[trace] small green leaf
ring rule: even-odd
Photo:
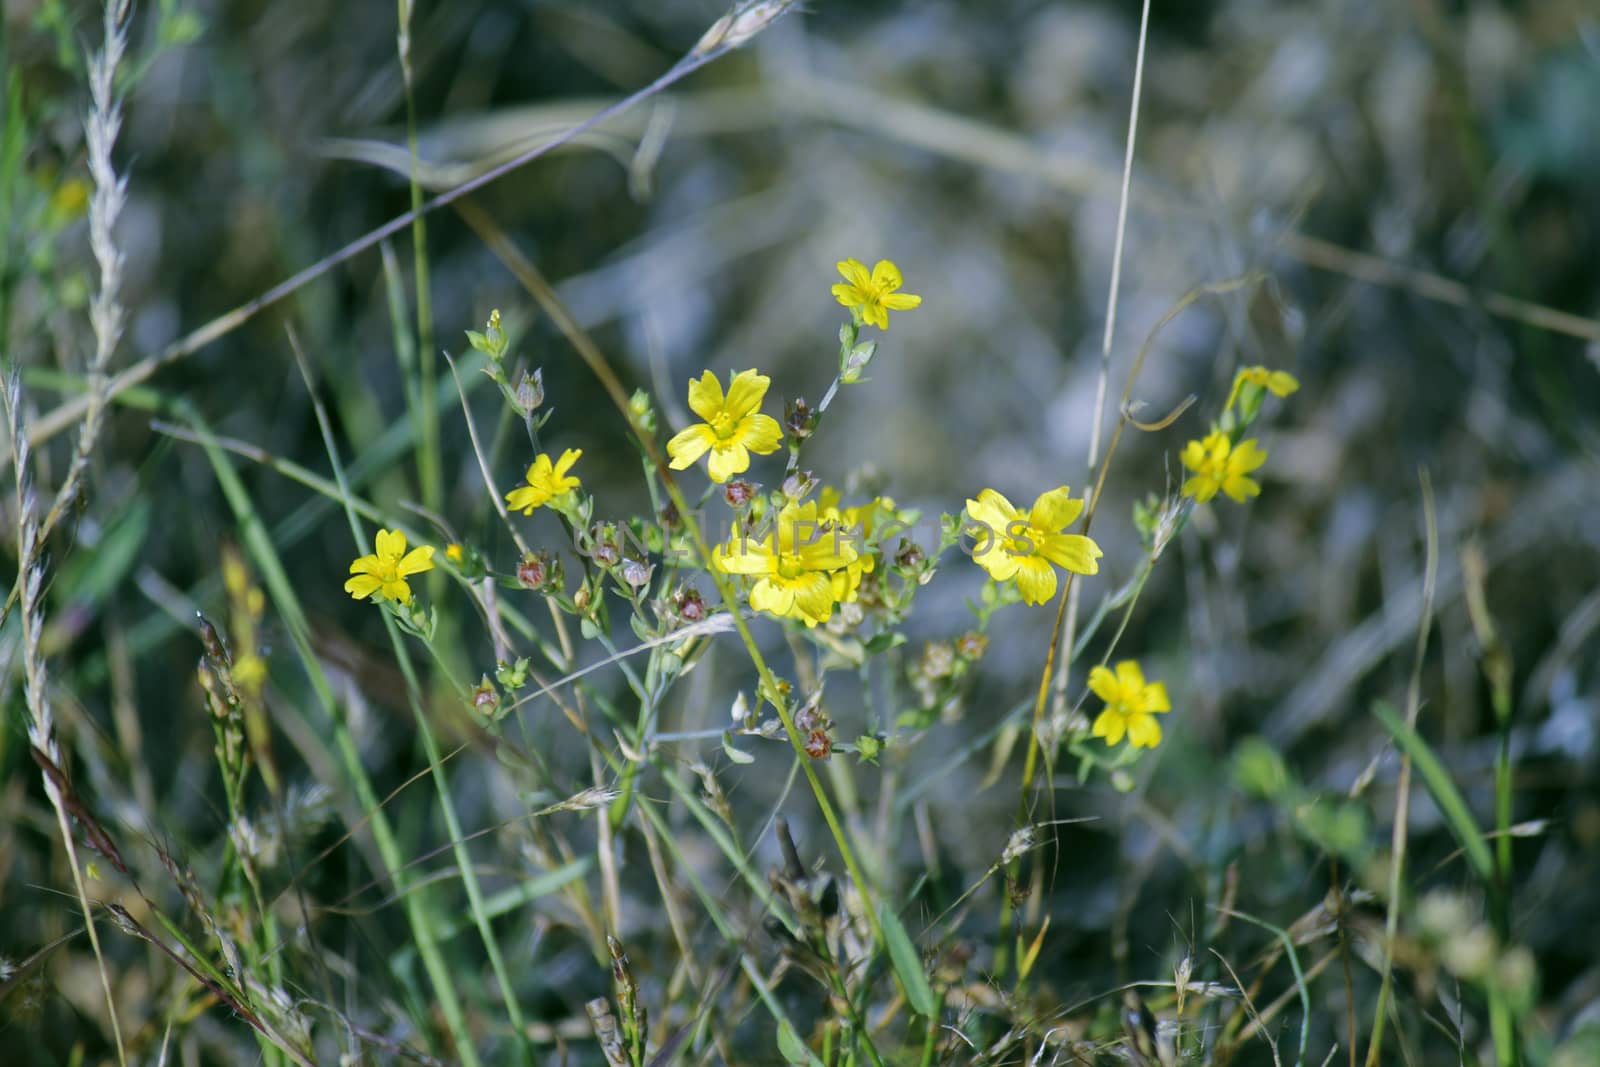
[[[865,645],[865,651],[870,655],[875,655],[906,643],[906,638],[904,634],[897,632],[879,633],[867,641]]]
[[[734,763],[743,765],[753,763],[755,758],[752,754],[737,749],[733,744],[730,732],[724,731],[722,735],[722,746],[725,754]]]
[[[789,1063],[810,1065],[815,1062],[815,1058],[808,1048],[798,1037],[791,1025],[786,1021],[782,1021],[779,1026],[777,1040],[779,1051]]]
[[[891,961],[912,1010],[930,1020],[937,1010],[936,1000],[922,965],[920,954],[894,910],[885,902],[880,907],[880,919]]]
[[[1425,784],[1465,852],[1471,865],[1482,880],[1492,886],[1495,878],[1494,863],[1490,849],[1467,804],[1443,765],[1425,741],[1386,702],[1377,701],[1372,711],[1393,737],[1401,749],[1411,756]]]

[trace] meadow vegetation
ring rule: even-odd
[[[0,356],[3,360],[6,602],[0,628],[0,1064],[699,1064],[1600,1065],[1600,127],[1600,19],[1585,4],[1183,3],[605,3],[332,5],[36,0],[0,14]]]

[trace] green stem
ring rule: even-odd
[[[441,956],[425,892],[407,892],[411,881],[395,834],[361,759],[360,752],[311,641],[310,629],[294,587],[240,478],[199,415],[183,403],[187,417],[201,441],[225,495],[241,528],[241,534],[281,615],[310,682],[317,702],[332,726],[334,746],[372,832],[372,836],[387,875],[400,898],[414,942],[461,1062],[469,1067],[480,1064],[468,1032],[455,978]]]

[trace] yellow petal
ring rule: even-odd
[[[1015,577],[1020,566],[1019,559],[1007,552],[996,542],[986,548],[980,543],[973,556],[974,561],[979,565],[996,581],[1003,582]]]
[[[1242,442],[1233,449],[1228,459],[1228,469],[1230,474],[1246,474],[1259,468],[1267,459],[1267,453],[1260,448],[1257,439],[1250,439]]]
[[[402,579],[397,577],[391,581],[384,583],[382,587],[382,595],[387,598],[403,605],[409,603],[411,596],[410,586]]]
[[[1293,375],[1283,371],[1273,371],[1268,376],[1265,384],[1268,390],[1276,396],[1285,397],[1298,390],[1299,384],[1297,380]]]
[[[870,280],[873,286],[881,292],[891,292],[900,288],[903,284],[903,278],[899,269],[892,261],[884,259],[877,261],[873,268]]]
[[[750,460],[748,451],[744,445],[737,443],[730,443],[712,448],[708,468],[708,474],[712,481],[720,484],[726,482],[732,475],[742,473],[748,470]]]
[[[794,606],[809,623],[824,622],[831,617],[834,600],[831,580],[826,575],[813,573],[805,575],[792,581]]]
[[[1186,445],[1181,455],[1181,460],[1184,466],[1192,470],[1199,471],[1205,466],[1206,458],[1206,447],[1200,440],[1191,440]]]
[[[856,287],[848,284],[841,283],[831,286],[831,291],[838,303],[846,307],[853,307],[864,303],[866,298]]]
[[[881,296],[881,302],[884,307],[891,310],[900,311],[913,309],[921,305],[922,299],[919,295],[904,293],[891,293]]]
[[[1051,534],[1039,540],[1037,552],[1052,562],[1078,574],[1093,575],[1098,574],[1098,559],[1104,554],[1097,543],[1087,536],[1071,534]]]
[[[759,408],[770,385],[770,378],[751,369],[737,373],[731,380],[723,407],[723,411],[734,420],[740,420]]]
[[[1058,581],[1055,571],[1047,561],[1037,556],[1029,556],[1017,560],[1016,580],[1024,602],[1030,604],[1039,604],[1047,602],[1055,593]]]
[[[539,491],[527,486],[523,486],[515,489],[506,494],[506,498],[509,510],[516,511],[520,510],[525,515],[530,515],[535,508],[541,506],[544,498]]]
[[[1041,494],[1034,503],[1029,514],[1030,524],[1043,531],[1052,532],[1063,530],[1077,520],[1084,507],[1083,501],[1072,497],[1070,487],[1062,486]]]
[[[344,590],[356,599],[363,599],[369,597],[380,588],[382,584],[378,578],[368,574],[363,574],[347,580],[344,584]]]
[[[727,573],[753,576],[775,574],[778,568],[778,560],[764,542],[751,537],[742,539],[737,536],[717,549],[714,558],[719,568]]]
[[[380,529],[376,535],[376,555],[383,559],[397,559],[405,554],[407,545],[406,537],[403,532]]]
[[[688,403],[691,409],[706,422],[710,422],[723,410],[724,402],[723,390],[720,383],[712,372],[707,369],[699,379],[691,379],[688,392]]]
[[[1092,731],[1093,736],[1103,737],[1108,745],[1116,745],[1122,738],[1126,730],[1126,721],[1124,716],[1114,711],[1108,709],[1100,713],[1093,724]]]
[[[566,449],[559,460],[553,465],[553,474],[557,477],[564,478],[575,463],[583,454],[581,449]]]
[[[1198,502],[1203,503],[1212,499],[1216,494],[1219,487],[1215,479],[1202,475],[1198,475],[1185,481],[1182,487],[1182,493],[1191,496]]]
[[[1118,663],[1115,668],[1118,681],[1124,692],[1130,698],[1134,698],[1143,690],[1145,683],[1143,674],[1139,664],[1133,660],[1123,660]]]
[[[1095,666],[1090,672],[1088,683],[1089,689],[1109,705],[1117,703],[1119,695],[1115,676],[1110,669],[1103,666]]]
[[[836,262],[836,268],[851,286],[862,291],[871,285],[871,277],[864,264],[860,261],[852,258]]]
[[[1241,503],[1260,494],[1261,489],[1259,483],[1252,479],[1241,475],[1237,475],[1227,479],[1221,488],[1231,499]]]
[[[704,424],[696,424],[680,432],[670,439],[667,445],[667,450],[672,459],[670,465],[672,469],[681,470],[686,469],[698,460],[716,441],[714,433]]]
[[[1147,713],[1164,713],[1171,711],[1171,705],[1165,685],[1161,681],[1150,684],[1144,691],[1141,710]]]
[[[750,595],[750,604],[753,609],[781,616],[788,615],[793,608],[795,599],[794,590],[783,583],[770,579],[763,579],[756,584]]]
[[[976,501],[981,507],[992,509],[1002,520],[997,526],[997,531],[1003,533],[1010,523],[1023,517],[1019,510],[1002,494],[992,488],[981,491]]]
[[[875,302],[863,305],[861,309],[862,318],[864,322],[886,331],[889,327],[889,321],[887,311],[881,304]]]
[[[376,573],[382,565],[376,555],[365,555],[353,561],[350,565],[350,574],[369,574]]]
[[[1153,748],[1161,742],[1162,730],[1158,721],[1148,714],[1136,714],[1129,717],[1127,728],[1130,744],[1136,748]]]
[[[424,572],[433,569],[434,565],[432,558],[435,550],[434,546],[419,546],[403,557],[397,565],[397,574],[402,577],[412,574]]]
[[[751,451],[763,455],[776,451],[782,442],[783,436],[782,426],[772,417],[762,413],[744,416],[735,430],[735,439]]]

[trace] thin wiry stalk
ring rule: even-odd
[[[44,597],[46,582],[42,530],[36,516],[37,499],[31,480],[30,450],[26,419],[22,410],[23,395],[20,370],[13,362],[5,389],[5,408],[16,461],[15,476],[18,536],[18,579],[20,587],[23,674],[25,702],[29,712],[28,735],[30,745],[56,768],[63,767],[49,696],[47,667],[40,643],[45,624]],[[61,790],[51,772],[43,773],[44,790],[54,810],[101,980],[119,1063],[126,1067],[127,1059],[108,973],[77,856],[76,846]]]
[[[1114,339],[1134,154],[1151,3],[1143,0],[1124,158],[1106,314],[1087,466],[1091,479],[1097,467],[1110,372],[1111,352]],[[1061,656],[1054,680],[1054,691],[1065,693],[1077,620],[1080,591],[1071,573],[1066,574],[1031,727],[1017,818],[1019,827],[1029,820],[1029,801],[1038,749],[1038,734],[1052,680],[1052,661],[1056,659],[1057,642],[1063,640],[1062,613],[1067,613],[1064,642],[1069,654]],[[1004,973],[1013,917],[1010,893],[1002,895],[1000,946],[996,969]],[[1098,484],[1089,503],[1090,517],[1098,503]]]
[[[411,166],[409,179],[412,226],[417,340],[421,396],[431,395],[436,377],[436,359],[426,227],[423,191],[418,179],[419,166],[411,27],[414,8],[413,0],[399,0],[397,46],[404,90],[407,144]],[[421,440],[418,451],[422,495],[425,506],[438,510],[443,494],[441,470],[438,409],[422,407]],[[436,579],[429,587],[437,593],[441,587]]]
[[[83,477],[102,429],[109,398],[110,381],[107,371],[124,329],[127,311],[120,302],[124,256],[115,239],[115,227],[126,202],[127,177],[117,173],[112,154],[122,123],[122,102],[115,85],[117,71],[126,51],[131,0],[108,0],[104,10],[104,40],[101,50],[90,57],[87,69],[92,106],[85,118],[87,161],[94,188],[88,206],[89,242],[100,273],[100,286],[89,305],[89,317],[96,344],[87,368],[86,408],[73,455],[54,501],[41,526],[40,539],[47,538],[59,520],[75,504],[82,492]]]
[[[407,651],[392,620],[386,617],[384,623],[407,684],[408,701],[421,739],[469,903],[469,908],[482,938],[505,1003],[508,1016],[517,1036],[518,1062],[527,1062],[527,1033],[510,977],[484,908],[484,899],[466,844],[445,768],[443,753],[422,706],[420,684]],[[357,518],[349,502],[351,490],[324,406],[315,394],[314,383],[306,357],[291,332],[290,338],[296,361],[311,398],[312,405],[352,532],[362,552],[368,549]],[[476,1062],[476,1055],[469,1043],[457,1050],[465,1062]],[[451,687],[460,690],[458,682]]]
[[[1396,805],[1392,836],[1382,975],[1372,1031],[1365,1063],[1370,1067],[1380,1063],[1388,1002],[1391,994],[1394,947],[1397,939],[1409,828],[1409,804],[1412,769],[1412,756],[1403,750],[1396,788]],[[1422,599],[1413,667],[1406,698],[1406,726],[1414,730],[1421,707],[1421,675],[1431,627],[1437,579],[1438,533],[1431,481],[1425,468],[1419,471],[1425,534],[1425,562]]]

